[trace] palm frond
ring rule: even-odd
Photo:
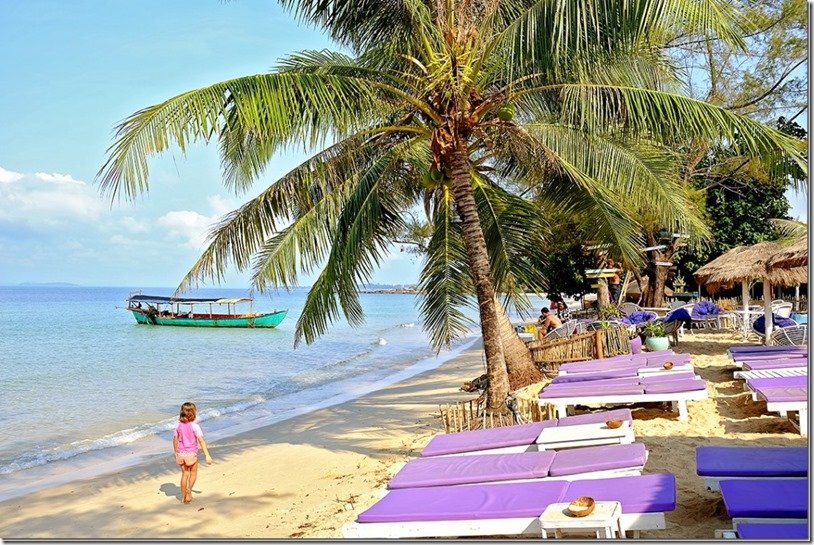
[[[472,296],[474,289],[469,271],[468,258],[460,231],[460,224],[456,222],[452,208],[453,197],[449,188],[440,188],[433,216],[433,233],[428,245],[425,262],[419,277],[419,289],[420,311],[424,319],[422,328],[429,333],[431,345],[437,350],[449,345],[453,339],[469,331],[476,323],[463,312],[463,308],[477,309],[476,301]]]
[[[291,72],[249,76],[219,83],[179,95],[157,105],[140,110],[123,121],[117,128],[117,140],[108,150],[109,158],[97,175],[103,192],[114,198],[122,194],[131,199],[148,189],[148,158],[166,150],[173,142],[184,152],[190,143],[198,140],[207,142],[234,129],[238,136],[230,137],[222,149],[226,157],[241,156],[238,150],[247,148],[245,137],[261,141],[264,146],[243,163],[240,173],[257,172],[269,155],[283,147],[299,144],[307,148],[322,145],[330,138],[341,139],[379,120],[378,113],[386,109],[379,96],[380,91],[363,79],[336,75],[295,73]]]

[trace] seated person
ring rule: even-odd
[[[557,304],[557,315],[561,321],[561,322],[565,322],[571,319],[571,314],[570,310],[567,306],[564,301],[558,301]]]
[[[538,322],[539,327],[538,334],[540,338],[544,337],[548,332],[561,326],[562,324],[561,319],[551,313],[548,308],[542,308],[542,313]]]

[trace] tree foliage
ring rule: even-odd
[[[694,180],[697,187],[704,190],[706,198],[706,211],[713,238],[708,245],[679,252],[679,271],[689,282],[694,283],[692,274],[702,266],[735,246],[749,245],[768,240],[777,240],[783,237],[782,230],[778,230],[774,219],[788,219],[789,204],[786,193],[790,185],[805,183],[805,173],[792,167],[790,175],[779,176],[762,165],[724,148],[707,157],[703,166],[709,174]],[[803,141],[807,132],[796,123],[781,117],[777,122],[778,129]]]

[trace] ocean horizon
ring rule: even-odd
[[[310,345],[294,346],[294,329],[309,288],[297,288],[271,296],[254,294],[254,311],[288,309],[288,315],[276,329],[239,329],[139,326],[124,304],[129,292],[138,290],[150,295],[170,295],[175,289],[49,285],[0,286],[0,387],[4,393],[0,405],[0,501],[54,485],[107,472],[171,454],[171,434],[181,402],[195,401],[207,440],[216,447],[217,440],[358,397],[437,366],[480,338],[479,327],[438,355],[430,346],[420,320],[415,295],[381,293],[360,295],[367,320],[356,329],[343,322],[332,325],[328,333]],[[244,297],[249,290],[206,288],[192,291],[186,295]],[[473,369],[473,378],[485,370]]]

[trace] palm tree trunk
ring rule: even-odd
[[[515,390],[543,380],[544,376],[533,361],[530,350],[520,338],[512,325],[506,312],[502,305],[496,300],[500,335],[504,349],[504,354],[508,375],[508,379],[511,390]]]
[[[598,310],[610,304],[610,295],[608,286],[607,279],[603,278],[599,278],[597,282],[599,286],[597,290],[597,304]]]
[[[465,139],[459,139],[454,150],[449,156],[449,167],[458,215],[462,223],[462,236],[469,260],[470,269],[477,296],[489,384],[487,392],[487,406],[492,410],[505,409],[505,402],[509,389],[508,373],[504,353],[504,349],[499,330],[497,307],[484,235],[481,226],[473,190]]]

